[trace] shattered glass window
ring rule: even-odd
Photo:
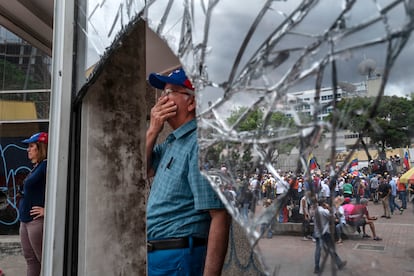
[[[94,0],[77,1],[77,9],[78,15],[77,26],[78,42],[83,43],[79,46],[83,49],[78,52],[85,52],[85,56],[78,57],[84,66],[81,70],[86,71],[91,69],[108,51],[114,41],[117,37],[128,25],[139,17],[145,6],[145,0]]]
[[[401,0],[283,1],[198,1],[184,0],[180,1],[146,1],[143,16],[150,29],[165,41],[183,65],[197,89],[200,160],[205,174],[219,193],[233,217],[245,229],[252,247],[260,257],[267,273],[295,273],[294,262],[285,259],[283,251],[301,249],[302,245],[278,243],[278,233],[301,224],[301,213],[297,215],[301,197],[305,194],[310,206],[316,207],[318,198],[327,198],[329,206],[334,206],[333,197],[340,192],[341,181],[353,181],[355,190],[368,185],[370,174],[402,173],[406,168],[402,159],[413,140],[412,83],[413,68],[411,61],[414,2]],[[98,1],[88,7],[88,45],[97,56],[101,55],[115,34],[142,6],[132,1],[118,1],[110,13],[113,20],[98,23],[96,13],[113,1]],[[310,246],[307,262],[312,265],[314,247]],[[316,212],[313,224],[321,223],[321,217]],[[273,238],[268,240],[270,228],[274,232]],[[400,106],[399,111],[393,111],[392,106]],[[330,193],[320,187],[326,184]],[[392,158],[391,168],[386,164]],[[100,23],[105,27],[101,33]]]
[[[407,62],[412,45],[413,1],[253,1],[154,1],[148,6],[147,21],[151,29],[164,39],[179,58],[200,92],[198,99],[200,159],[205,173],[222,196],[234,218],[244,226],[255,249],[262,253],[268,272],[284,271],[283,264],[267,253],[268,247],[263,244],[265,228],[275,228],[289,220],[299,204],[299,196],[306,190],[311,201],[321,195],[315,179],[327,182],[333,195],[339,179],[351,172],[348,167],[357,151],[390,147],[385,141],[373,137],[383,133],[381,101],[388,96],[406,97],[411,93],[409,75],[413,71]],[[363,166],[352,171],[352,175],[362,176],[371,173],[370,160],[382,160],[372,156],[359,161]],[[365,99],[360,107],[355,109],[352,100]],[[408,140],[393,147],[403,147],[409,144],[409,133],[405,132]],[[359,120],[359,128],[349,123]],[[413,123],[405,121],[407,127]]]

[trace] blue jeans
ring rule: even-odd
[[[407,207],[407,191],[399,191],[399,198],[400,196],[402,206],[400,206],[404,209],[408,208]]]
[[[355,196],[356,202],[355,200],[356,204],[360,204],[360,198],[361,198],[359,194],[358,192]]]
[[[194,247],[179,249],[157,250],[148,253],[147,257],[148,259],[148,276],[182,276],[203,275],[205,259],[206,255],[206,246],[197,246],[199,247]]]
[[[392,195],[390,195],[389,200],[389,202],[391,214],[393,214],[394,210],[395,209],[400,210],[401,208],[395,201],[396,196]]]
[[[331,238],[330,233],[326,233],[321,236],[323,237],[315,237],[316,241],[315,256],[314,255],[315,266],[315,270],[317,267],[318,271],[320,267],[319,265],[320,261],[321,251],[322,248],[334,259],[337,266],[339,267],[342,263],[341,259],[340,258],[335,251],[333,242]]]
[[[263,238],[266,231],[267,229],[267,236],[265,236],[269,239],[271,239],[273,235],[271,227],[271,223],[262,223],[260,227],[260,233],[262,238]]]
[[[310,225],[310,221],[305,219],[304,219],[302,223],[302,233],[303,237],[306,237],[311,235],[312,234]]]
[[[338,239],[341,239],[343,231],[344,224],[340,223],[339,223],[335,225],[336,233]]]
[[[243,203],[241,211],[242,219],[246,222],[248,221],[248,217],[249,209],[250,204],[248,203]]]

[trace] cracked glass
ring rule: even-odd
[[[76,1],[78,17],[76,22],[78,47],[80,48],[79,53],[85,54],[77,57],[78,64],[80,72],[86,72],[86,79],[82,73],[78,80],[81,86],[87,81],[95,66],[108,54],[108,50],[112,47],[114,42],[131,22],[138,19],[145,6],[145,0],[83,0]]]
[[[80,8],[86,14],[88,29],[80,25],[88,43],[88,66],[99,60],[116,35],[138,13],[153,31],[166,43],[182,64],[197,89],[200,162],[203,172],[217,191],[235,220],[246,230],[249,242],[264,269],[246,265],[242,269],[268,274],[295,273],[294,261],[286,261],[282,250],[293,250],[277,241],[280,234],[301,225],[301,217],[298,213],[301,197],[306,194],[310,206],[316,206],[318,198],[327,197],[329,206],[334,206],[334,197],[340,190],[341,180],[356,179],[356,190],[368,184],[368,175],[375,173],[376,166],[381,167],[383,160],[393,160],[393,173],[403,172],[405,168],[402,159],[413,137],[413,114],[407,109],[401,114],[386,110],[397,96],[408,107],[412,106],[412,81],[413,69],[411,62],[414,2],[401,0],[285,1],[155,1],[91,1],[87,9]],[[389,130],[394,127],[402,131],[397,136],[406,137],[397,143]],[[327,183],[331,197],[321,192],[321,183]],[[314,215],[314,224],[322,223],[319,215]],[[271,249],[271,241],[280,252]],[[273,229],[273,238],[270,239],[269,229]],[[311,267],[313,250],[308,261]],[[403,150],[387,152],[399,148]]]

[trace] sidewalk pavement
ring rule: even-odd
[[[11,236],[7,235],[0,235],[0,268],[3,272],[5,276],[26,276],[26,263],[23,256],[21,252],[20,237],[15,235]]]
[[[329,257],[322,275],[354,275],[368,276],[389,275],[402,276],[414,275],[414,218],[413,203],[409,203],[406,209],[401,216],[399,211],[394,212],[392,219],[380,218],[383,213],[383,209],[381,204],[375,204],[370,201],[368,205],[368,209],[370,216],[377,216],[378,220],[374,222],[376,234],[384,240],[375,242],[372,238],[353,238],[344,240],[343,244],[335,245],[338,254],[342,260],[346,260],[347,264],[343,270],[333,272],[331,266],[331,262]],[[301,236],[295,236],[277,235],[270,239],[262,239],[259,243],[259,248],[263,255],[265,264],[270,267],[271,275],[313,275],[315,243],[311,241],[303,241]],[[368,225],[366,227],[366,234],[373,236]],[[400,205],[400,201],[395,202]]]
[[[344,240],[344,244],[336,245],[337,252],[342,259],[347,261],[346,267],[340,271],[335,271],[336,275],[368,276],[388,275],[403,276],[414,275],[414,215],[413,204],[409,202],[408,207],[401,216],[397,210],[391,219],[379,218],[375,223],[377,235],[381,237],[383,241],[376,241],[366,238],[355,238]],[[272,239],[262,239],[259,243],[259,249],[262,253],[265,264],[270,267],[271,275],[313,275],[315,242],[309,241],[303,241],[301,236],[274,235]],[[16,245],[20,246],[20,240],[18,236],[0,236],[0,267],[7,276],[26,276],[26,264],[19,247],[16,250]],[[370,215],[380,217],[383,213],[381,204],[374,205],[370,200],[368,207]],[[329,258],[321,275],[335,275],[332,271]],[[366,233],[373,236],[367,225]]]

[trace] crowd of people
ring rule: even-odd
[[[370,216],[367,207],[368,202],[383,205],[383,214],[381,218],[390,219],[393,214],[402,214],[407,207],[410,189],[414,190],[414,183],[403,183],[399,181],[402,172],[392,175],[386,171],[382,174],[376,173],[366,176],[360,174],[356,175],[345,172],[339,175],[336,179],[331,179],[330,175],[314,173],[308,180],[304,176],[291,173],[280,173],[281,178],[277,179],[271,174],[254,174],[249,178],[245,178],[237,185],[228,185],[223,191],[230,203],[238,208],[242,221],[247,221],[255,215],[257,206],[267,206],[280,196],[286,195],[279,213],[276,217],[279,223],[290,222],[299,222],[303,224],[303,240],[315,240],[310,230],[315,218],[315,209],[319,199],[323,199],[333,208],[335,217],[337,242],[342,244],[343,228],[351,226],[364,237],[369,237],[365,230],[365,224],[370,227],[373,240],[380,240],[375,231],[374,221],[379,218]],[[396,203],[398,198],[400,203]]]
[[[229,202],[239,210],[241,220],[248,223],[255,215],[257,207],[267,208],[275,201],[279,199],[280,207],[274,217],[279,223],[292,222],[302,223],[302,230],[303,240],[311,240],[315,242],[315,256],[314,273],[320,273],[320,259],[322,250],[333,259],[340,271],[346,264],[335,251],[332,243],[342,244],[348,234],[358,234],[362,238],[377,241],[382,240],[377,233],[374,222],[380,218],[370,215],[368,208],[369,201],[373,204],[382,204],[383,210],[381,218],[391,219],[394,214],[403,214],[411,197],[410,194],[414,194],[414,183],[406,183],[400,182],[401,171],[395,174],[386,172],[380,173],[378,171],[368,175],[358,174],[345,172],[334,178],[327,174],[314,173],[308,179],[301,175],[296,175],[292,173],[279,173],[278,180],[271,174],[254,174],[249,178],[239,179],[238,185],[227,185],[223,191]],[[272,225],[274,221],[260,224],[261,238],[272,238]],[[222,172],[226,173],[227,169],[222,165]],[[335,227],[331,228],[331,221],[335,222]],[[397,203],[397,197],[401,203]],[[334,228],[334,234],[330,230]]]

